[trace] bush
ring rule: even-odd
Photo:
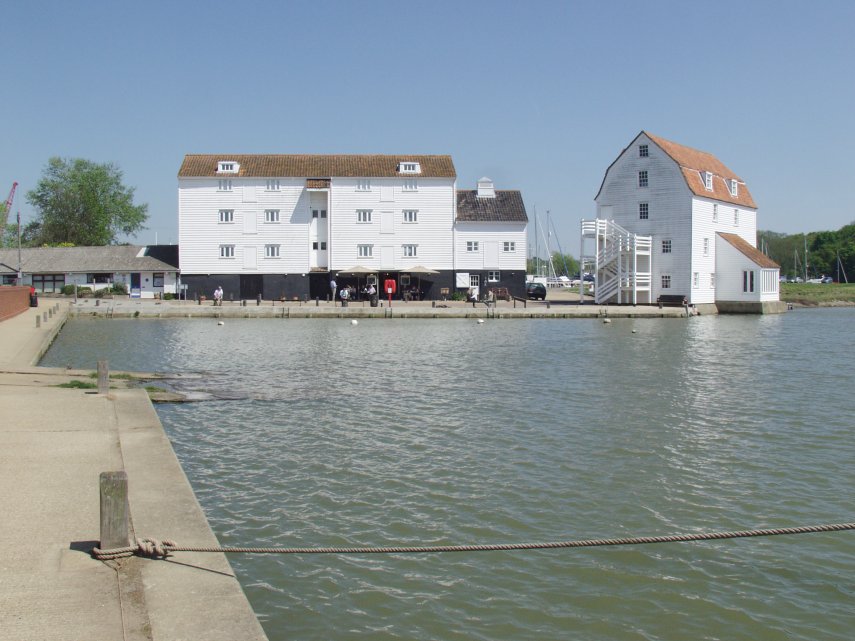
[[[176,299],[176,298],[175,294],[171,293],[164,293],[162,297],[164,301],[165,300],[172,300]]]
[[[85,287],[77,286],[77,293],[79,297],[87,297],[92,295],[92,289],[89,287]],[[72,294],[74,293],[73,286],[72,287]]]
[[[74,294],[74,285],[66,285],[62,287],[61,293],[64,295],[69,296]]]
[[[102,298],[106,296],[109,292],[110,291],[106,288],[102,288],[102,289],[95,290],[93,294],[93,297],[98,298]]]
[[[111,293],[115,294],[119,294],[128,295],[128,290],[126,284],[122,283],[114,283],[110,289]]]

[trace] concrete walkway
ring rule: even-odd
[[[0,636],[4,641],[63,640],[111,641],[125,640],[262,640],[266,638],[224,555],[181,553],[167,560],[156,561],[134,558],[106,564],[92,559],[89,553],[99,537],[99,473],[125,469],[129,479],[132,526],[136,536],[173,539],[184,545],[218,545],[144,390],[118,388],[103,396],[88,390],[53,387],[78,375],[72,371],[33,367],[67,317],[68,303],[36,329],[36,315],[41,316],[56,303],[44,298],[40,306],[0,323],[0,542]]]

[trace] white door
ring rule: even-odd
[[[499,246],[497,242],[485,242],[484,262],[483,267],[486,269],[499,269]]]
[[[245,246],[243,252],[243,265],[244,269],[250,269],[254,270],[257,269],[257,250],[255,246]]]
[[[480,275],[476,274],[470,274],[470,288],[473,294],[476,299],[480,299]]]
[[[254,211],[246,211],[243,215],[244,228],[243,229],[244,234],[257,234],[257,213]]]
[[[394,215],[392,211],[381,211],[381,219],[380,234],[390,234],[394,233]]]

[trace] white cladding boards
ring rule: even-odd
[[[721,237],[716,237],[716,300],[729,301],[755,302],[763,300],[777,300],[777,294],[773,297],[762,297],[761,292],[761,268]],[[754,293],[743,291],[743,271],[755,271]]]
[[[179,184],[179,238],[181,269],[184,274],[230,273],[244,273],[255,271],[266,273],[291,273],[307,271],[309,257],[308,227],[311,219],[304,179],[280,179],[280,190],[267,192],[265,180],[250,181],[255,188],[256,202],[246,202],[244,180],[232,179],[232,191],[219,191],[217,179],[180,179]],[[268,244],[279,245],[280,258],[265,258],[265,248]],[[234,258],[220,258],[220,245],[235,245]],[[279,222],[266,222],[266,209],[279,210]],[[231,222],[220,223],[220,210],[232,210]],[[257,255],[255,268],[248,267],[254,260],[246,254],[250,251]]]
[[[452,231],[455,212],[455,185],[453,179],[436,179],[416,178],[416,191],[404,190],[403,179],[370,179],[370,190],[360,190],[357,179],[333,179],[331,191],[330,247],[332,254],[330,268],[341,269],[356,265],[372,268],[403,268],[419,264],[435,269],[452,269]],[[371,256],[359,256],[359,245],[371,245]],[[405,246],[415,245],[416,256],[405,256]],[[360,211],[370,211],[370,221],[360,222]],[[381,247],[387,248],[381,254]]]
[[[493,269],[522,271],[526,269],[527,242],[526,225],[522,223],[459,223],[455,228],[455,270],[489,270]],[[472,243],[477,243],[477,248]]]

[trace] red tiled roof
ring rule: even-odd
[[[313,178],[360,177],[456,178],[456,173],[451,157],[447,155],[281,155],[262,154],[187,154],[178,173],[178,178],[197,177],[297,177]],[[217,173],[218,161],[234,161],[240,165],[239,174]],[[397,171],[400,162],[418,162],[422,171],[418,174],[402,174]]]
[[[689,188],[695,195],[756,209],[757,207],[745,183],[712,154],[681,145],[653,135],[647,132],[642,132],[679,165]],[[710,172],[712,176],[712,190],[706,190],[704,172]],[[729,181],[734,178],[738,184],[736,196],[731,195]]]
[[[720,236],[748,258],[762,268],[767,268],[771,269],[780,268],[778,264],[742,238],[736,234],[720,232],[717,234]]]

